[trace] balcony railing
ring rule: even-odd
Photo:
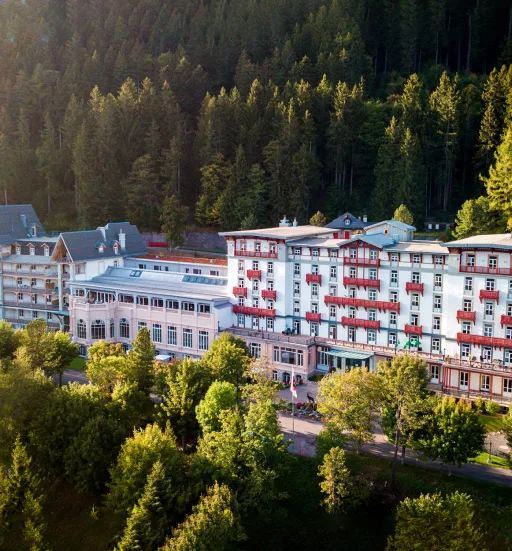
[[[415,335],[422,336],[422,326],[411,325],[409,324],[405,324],[404,329],[405,333],[407,334],[411,334]]]
[[[321,274],[306,274],[306,281],[308,284],[312,282],[319,283],[320,285],[322,281],[322,277]]]
[[[262,298],[267,299],[271,299],[276,300],[276,292],[275,290],[271,290],[265,289],[266,290],[262,290],[261,293]]]
[[[496,300],[497,302],[499,299],[499,291],[497,290],[480,290],[479,297],[481,302],[484,299]]]
[[[512,315],[502,315],[501,318],[501,325],[512,325]]]
[[[238,296],[242,296],[247,297],[247,292],[248,292],[246,287],[233,287],[233,295]]]
[[[406,282],[406,292],[409,293],[410,291],[415,292],[420,292],[423,296],[424,288],[424,284],[422,283]]]
[[[331,304],[335,304],[339,306],[342,306],[342,302],[344,297],[334,296],[329,295],[324,297],[324,302],[326,305]]]
[[[346,326],[362,327],[366,329],[375,329],[380,331],[380,321],[373,320],[369,320],[353,318],[343,316],[341,319],[341,325]]]
[[[311,322],[311,321],[316,322],[320,322],[321,320],[321,315],[320,313],[306,312],[306,321]]]
[[[245,250],[241,250],[235,249],[234,254],[236,256],[243,257],[266,258],[277,258],[277,253],[275,252],[250,251]]]
[[[457,321],[464,320],[471,321],[474,323],[476,320],[476,312],[472,311],[469,311],[457,310],[457,318],[456,316]]]
[[[371,287],[376,288],[380,290],[380,285],[381,283],[379,279],[372,279],[360,278],[344,277],[343,282],[344,286],[354,286],[368,288],[366,287]]]
[[[276,309],[270,309],[260,308],[245,306],[234,305],[233,308],[234,313],[238,314],[239,313],[250,315],[256,315],[266,317],[276,317]]]
[[[457,342],[460,343],[460,342],[469,343],[477,345],[490,346],[496,348],[512,348],[512,339],[485,336],[483,335],[478,335],[461,333],[457,333]]]
[[[478,266],[460,265],[459,271],[467,273],[483,274],[502,275],[512,275],[512,268],[496,268],[485,266]]]
[[[373,259],[361,257],[356,257],[344,256],[343,259],[344,264],[351,265],[361,266],[365,266],[380,267],[380,259]]]
[[[248,269],[246,273],[247,277],[251,279],[257,279],[261,280],[261,274],[262,274],[261,270],[258,270]]]
[[[400,313],[400,303],[391,302],[383,301],[378,301],[363,299],[341,297],[341,306],[349,306],[369,308],[374,308],[380,310],[388,310],[395,311]],[[328,298],[335,298],[333,297],[325,297]]]

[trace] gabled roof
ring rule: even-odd
[[[326,228],[339,229],[362,229],[372,224],[368,222],[364,222],[348,212],[346,212],[325,226]],[[346,220],[348,217],[350,220],[350,224],[346,224]]]
[[[71,232],[65,232],[61,234],[60,239],[66,248],[71,260],[75,262],[130,255],[138,255],[146,253],[146,246],[136,226],[124,221],[123,223],[113,223],[107,224],[104,228],[100,227],[95,230],[91,230]],[[114,250],[114,244],[119,242],[120,234],[125,234],[125,249],[120,248],[117,255]],[[100,245],[104,245],[104,253],[99,252]]]
[[[371,224],[367,226],[366,227],[367,230],[370,229],[377,227],[384,224],[388,224],[396,227],[403,230],[416,231],[415,227],[396,220],[385,220],[383,221]]]
[[[34,224],[37,226],[39,235],[44,235],[44,229],[32,205],[28,204],[22,204],[20,205],[0,205],[0,236],[8,236],[11,238],[25,238],[30,237],[30,230]]]
[[[341,246],[345,246],[357,241],[362,241],[370,245],[377,247],[381,249],[391,246],[395,244],[394,240],[389,236],[380,232],[375,234],[370,234],[356,235],[344,242]]]
[[[451,242],[444,243],[441,245],[445,247],[464,248],[499,248],[508,250],[512,248],[512,235],[509,233],[505,234],[491,234],[474,236]]]

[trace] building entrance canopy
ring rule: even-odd
[[[349,350],[337,349],[331,349],[330,351],[326,351],[325,354],[336,357],[354,360],[365,360],[372,357],[373,355],[372,353],[368,353]]]

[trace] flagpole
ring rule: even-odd
[[[295,409],[294,407],[295,405],[294,400],[294,396],[292,392],[292,438],[294,435],[294,413]],[[292,383],[293,385],[293,382]]]

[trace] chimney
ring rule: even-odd
[[[368,222],[368,219],[366,214],[364,214],[363,217],[363,222],[366,223]]]
[[[120,247],[123,252],[126,251],[126,234],[121,230],[120,229],[119,236],[119,241]]]
[[[358,216],[358,219],[361,220],[361,216]]]
[[[104,242],[105,240],[106,242],[106,228],[104,227],[100,227],[96,229],[101,232]]]
[[[286,219],[286,215],[284,215],[282,220],[281,221],[280,220],[279,227],[287,227],[291,226],[291,225],[287,218]]]
[[[298,225],[298,223],[296,218],[295,216],[293,223],[293,227],[297,227]]]
[[[26,219],[26,215],[24,214],[20,214],[20,218],[22,222],[24,228],[28,227],[27,226]]]

